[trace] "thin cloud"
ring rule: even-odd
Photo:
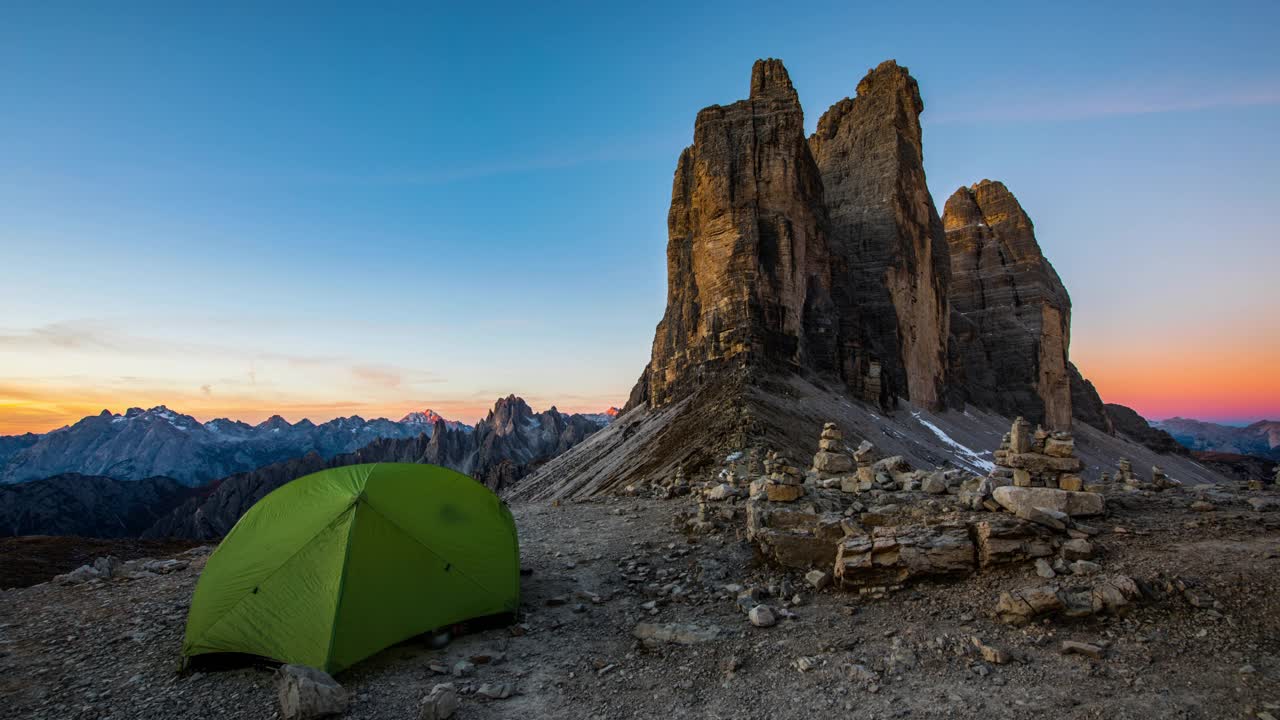
[[[1093,97],[1083,97],[1069,94],[1036,100],[1023,98],[983,98],[970,102],[964,109],[949,109],[943,100],[944,108],[935,113],[926,112],[922,119],[929,124],[955,124],[1021,122],[1060,122],[1137,115],[1198,111],[1222,108],[1262,107],[1280,105],[1280,88],[1264,88],[1257,90],[1203,94],[1191,92],[1178,96],[1144,96],[1117,92]],[[955,104],[963,103],[964,99],[957,99]]]
[[[445,382],[444,378],[430,371],[384,364],[378,365],[363,363],[348,357],[321,355],[305,355],[265,351],[247,352],[239,348],[214,344],[184,342],[179,343],[123,333],[105,324],[88,319],[56,323],[23,330],[7,329],[0,333],[0,346],[33,351],[56,349],[79,351],[110,351],[122,354],[154,356],[165,353],[202,357],[239,357],[249,361],[248,377],[250,385],[256,385],[259,379],[256,362],[277,362],[300,368],[313,368],[344,373],[368,383],[389,388],[398,387],[405,383],[416,384]]]
[[[542,153],[510,160],[448,167],[366,173],[344,173],[325,172],[309,174],[306,178],[318,182],[365,185],[426,186],[443,185],[498,176],[557,170],[592,164],[644,158],[656,151],[668,151],[672,149],[668,141],[652,138],[637,140],[617,138],[595,147],[550,149]]]

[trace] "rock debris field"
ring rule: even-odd
[[[433,687],[454,683],[458,718],[628,718],[953,717],[1170,718],[1280,718],[1280,512],[1259,512],[1238,493],[1225,489],[1206,498],[1181,491],[1129,496],[1110,504],[1092,544],[1110,572],[1167,579],[1171,591],[1158,601],[1139,603],[1125,616],[1051,617],[1019,626],[1000,621],[995,609],[1001,592],[1045,585],[1036,563],[1002,566],[952,582],[920,582],[881,598],[849,593],[804,572],[784,572],[762,563],[739,531],[686,534],[678,529],[679,501],[613,497],[584,503],[515,505],[523,556],[523,615],[516,626],[472,628],[438,649],[425,637],[406,641],[336,676],[349,698],[345,718],[419,718]],[[115,568],[111,578],[0,591],[0,716],[36,719],[280,718],[275,664],[259,662],[181,674],[176,671],[188,603],[208,548],[197,548],[162,562],[133,561]]]

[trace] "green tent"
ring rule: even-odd
[[[461,473],[433,465],[380,463],[333,468],[292,481],[264,497],[241,518],[211,556],[198,581],[190,608],[183,647],[184,664],[194,655],[222,652],[247,653],[336,672],[407,638],[470,618],[516,612],[519,602],[519,550],[514,520],[504,503],[486,487]]]

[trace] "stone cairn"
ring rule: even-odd
[[[803,472],[788,459],[774,450],[769,453],[764,462],[765,477],[763,484],[763,489],[769,501],[776,502],[792,502],[804,496],[803,477]]]
[[[1151,482],[1143,482],[1133,471],[1131,462],[1126,458],[1121,458],[1118,462],[1118,469],[1116,480],[1122,482],[1127,490],[1131,491],[1150,490],[1163,490],[1180,486],[1179,482],[1169,477],[1160,466],[1153,465],[1151,469]]]
[[[819,452],[813,457],[812,472],[821,480],[849,473],[854,467],[853,459],[844,451],[844,436],[835,423],[828,422],[824,424],[819,441]]]
[[[670,499],[690,494],[691,490],[691,486],[685,474],[682,466],[678,466],[674,476],[671,480],[655,488],[655,496],[660,499]]]
[[[1004,436],[1001,446],[994,454],[996,467],[991,474],[997,484],[1005,484],[999,481],[1010,481],[1016,487],[1043,487],[1074,491],[1083,491],[1082,464],[1074,454],[1074,441],[1071,433],[1063,431],[1049,433],[1041,427],[1032,432],[1030,422],[1019,416],[1014,422],[1010,432]]]
[[[1116,481],[1129,486],[1134,486],[1138,484],[1138,480],[1132,469],[1132,465],[1129,459],[1125,458],[1120,458],[1117,465]]]

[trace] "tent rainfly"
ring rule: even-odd
[[[264,497],[243,516],[210,557],[198,581],[190,608],[183,647],[184,665],[195,655],[224,652],[245,653],[336,672],[412,636],[468,619],[517,611],[519,603],[519,549],[514,521],[507,506],[485,486],[460,473],[433,465],[381,463],[333,468],[294,480]]]

